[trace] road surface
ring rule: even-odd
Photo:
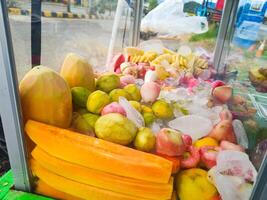
[[[104,69],[104,65],[106,60],[107,52],[111,35],[113,20],[100,20],[78,19],[43,18],[42,19],[42,49],[41,64],[54,69],[58,71],[64,58],[67,53],[72,52],[77,53],[85,57],[93,66],[99,70]],[[10,23],[13,45],[14,46],[15,58],[19,81],[31,67],[31,44],[30,16],[14,16],[10,16]],[[122,39],[124,22],[121,22],[121,28],[118,34],[118,38],[116,42],[116,48],[118,52],[122,46]]]

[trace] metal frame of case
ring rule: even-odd
[[[7,9],[5,0],[1,0],[0,3],[0,72],[1,76],[0,81],[0,110],[10,161],[12,170],[14,177],[15,190],[31,191],[31,182],[32,178],[27,161],[28,160],[26,151],[24,134],[19,95],[16,68],[9,24]],[[233,34],[235,17],[237,11],[239,0],[226,0],[223,13],[214,53],[214,63],[219,74],[223,74],[225,71],[225,60],[229,50],[231,38]],[[253,191],[251,196],[251,200],[262,200],[266,199],[267,193],[267,177],[263,175],[267,174],[267,158],[265,157],[258,174],[258,178],[254,186]],[[135,0],[133,2],[134,20],[132,26],[132,31],[131,44],[136,46],[139,42],[139,36],[140,24],[142,16],[143,0]]]

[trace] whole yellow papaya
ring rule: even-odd
[[[84,58],[80,56],[73,53],[69,53],[66,57],[61,67],[60,75],[64,78],[69,85],[70,88],[75,87],[84,87],[88,89],[91,92],[95,90],[95,79],[92,67]]]
[[[45,123],[64,128],[68,128],[70,126],[72,115],[72,98],[70,89],[68,85],[64,79],[60,75],[54,71],[46,67],[42,66],[37,66],[30,70],[25,76],[20,83],[19,88],[21,104],[23,113],[23,117],[25,122],[30,119]]]

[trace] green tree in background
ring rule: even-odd
[[[148,2],[149,6],[148,4],[148,10],[150,11],[155,8],[158,4],[157,0],[149,0]]]

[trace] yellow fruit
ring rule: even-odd
[[[141,128],[140,128],[138,132],[134,141],[134,144],[135,148],[141,151],[148,152],[152,151],[154,149],[156,141],[156,138],[152,131],[148,128],[143,127]]]
[[[89,95],[87,102],[87,107],[88,111],[89,111],[96,114],[100,114],[103,108],[110,103],[110,99],[109,95],[102,91],[98,90]]]
[[[163,54],[166,54],[175,55],[175,52],[169,49],[165,48],[163,48]]]
[[[159,79],[162,80],[166,79],[166,78],[170,77],[170,75],[165,69],[162,65],[156,65],[155,68],[155,70]]]
[[[211,184],[207,178],[207,171],[204,170],[199,168],[194,168],[182,171],[177,175],[176,180],[176,189],[178,196],[180,200],[210,200],[217,195],[217,191],[215,187]]]
[[[124,54],[126,54],[128,56],[133,56],[136,55],[134,56],[140,55],[140,56],[144,54],[144,51],[136,47],[127,47],[125,48],[124,49]]]
[[[218,141],[213,138],[209,137],[204,137],[204,138],[197,140],[194,144],[194,146],[199,148],[205,146],[219,146]]]
[[[69,53],[66,57],[62,65],[61,69],[60,74],[66,81],[69,85],[70,88],[77,87],[84,87],[90,90],[90,91],[94,91],[95,89],[95,82],[93,70],[91,65],[82,57],[73,53]]]
[[[96,82],[96,85],[97,89],[105,92],[108,93],[113,90],[117,88],[119,88],[120,84],[120,80],[119,76],[118,76],[115,74],[110,73],[108,74],[104,74],[99,77]]]
[[[72,96],[72,100],[74,104],[75,105],[79,107],[86,107],[87,100],[89,95],[90,95],[91,92],[86,88],[82,87],[73,87],[71,90]]]
[[[143,116],[145,123],[146,126],[150,126],[155,120],[155,115],[154,115],[152,111],[152,113],[150,112],[147,112],[143,113]]]
[[[126,98],[128,101],[130,98],[130,96],[125,90],[121,89],[116,89],[112,90],[109,94],[110,98],[112,102],[117,102],[119,101],[119,97],[121,96]]]
[[[110,113],[100,117],[96,122],[95,127],[95,132],[98,138],[102,139],[119,144],[123,145],[127,145],[131,143],[135,137],[136,136],[137,128],[134,123],[127,118],[120,114],[114,113]]]
[[[64,79],[60,75],[54,71],[46,67],[42,66],[37,66],[30,70],[25,76],[20,83],[19,87],[20,97],[23,114],[23,118],[25,122],[30,119],[64,128],[68,128],[70,126],[72,115],[72,99],[70,89],[68,85]]]
[[[152,109],[155,116],[162,119],[168,119],[173,117],[173,111],[170,105],[166,102],[162,100],[160,100],[156,101],[152,106]]]
[[[134,84],[130,84],[126,86],[125,85],[124,89],[130,96],[130,100],[137,101],[139,102],[141,100],[141,96],[139,88]]]
[[[142,109],[142,113],[153,113],[153,111],[150,107],[143,105],[141,105]]]
[[[133,107],[139,112],[143,111],[142,110],[141,105],[139,102],[135,101],[129,101],[129,102],[132,106]]]

